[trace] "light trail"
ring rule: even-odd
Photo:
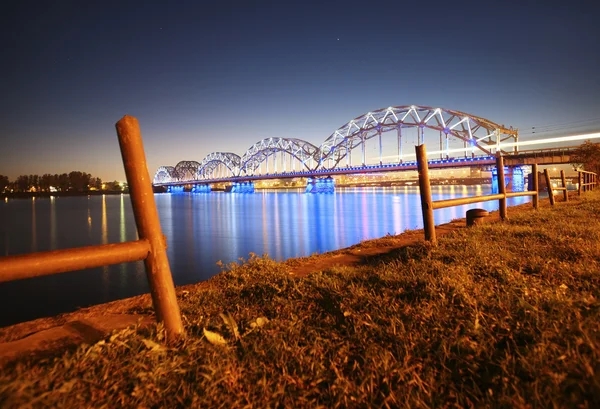
[[[528,146],[544,144],[548,144],[573,141],[597,139],[600,138],[600,133],[593,133],[587,134],[540,139],[527,141],[513,142],[501,143],[497,145],[491,146],[492,149],[496,148],[500,148]],[[426,156],[450,153],[463,153],[471,151],[471,147],[470,146],[466,148],[460,148],[445,150],[428,151]],[[393,159],[397,158],[397,154],[384,157],[386,159]],[[405,154],[404,157],[415,157],[415,154]],[[369,158],[373,160],[378,158]]]

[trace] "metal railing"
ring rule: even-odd
[[[118,138],[138,232],[139,240],[130,242],[83,247],[19,255],[0,257],[0,283],[5,282],[115,264],[144,260],[157,321],[163,322],[169,338],[183,335],[184,331],[179,307],[177,303],[174,285],[166,252],[166,241],[161,229],[150,177],[148,171],[139,124],[136,118],[125,115],[116,125]]]
[[[428,164],[426,156],[426,146],[423,144],[416,147],[417,164],[423,219],[425,239],[433,243],[437,243],[433,210],[443,208],[495,200],[499,200],[499,206],[500,218],[504,220],[507,216],[506,198],[510,197],[527,196],[532,196],[533,207],[537,210],[539,205],[538,186],[538,181],[537,177],[533,177],[533,190],[524,192],[506,192],[506,187],[504,183],[504,164],[502,155],[496,155],[496,162],[498,182],[498,189],[499,193],[487,195],[433,201],[431,191]],[[537,164],[532,164],[532,173],[537,174]]]

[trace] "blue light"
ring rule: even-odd
[[[231,192],[234,193],[254,193],[254,183],[252,182],[234,182],[232,188]]]

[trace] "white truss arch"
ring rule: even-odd
[[[171,166],[162,166],[157,169],[153,179],[153,184],[160,184],[171,183],[177,181],[174,175],[175,168]]]
[[[196,179],[197,170],[200,165],[197,161],[180,161],[175,167],[174,175],[178,181],[191,181]]]
[[[360,147],[364,149],[365,142],[388,131],[397,131],[400,139],[403,128],[419,128],[419,145],[422,141],[421,137],[424,133],[424,128],[438,131],[446,138],[452,138],[462,141],[472,148],[483,152],[489,155],[498,144],[508,139],[518,139],[517,130],[509,129],[483,118],[453,110],[423,106],[408,105],[384,108],[364,114],[350,121],[332,133],[319,147],[321,167],[334,168],[355,149]]]
[[[266,138],[256,143],[249,148],[241,158],[241,165],[240,170],[249,176],[272,154],[278,152],[283,152],[288,154],[300,161],[306,170],[312,170],[310,160],[312,159],[314,163],[318,163],[319,151],[315,145],[300,139],[292,138]]]
[[[238,176],[240,172],[240,165],[241,159],[239,155],[229,152],[212,152],[204,158],[198,167],[195,177],[197,179],[209,179],[217,167],[223,165],[228,169],[231,174],[230,176]]]

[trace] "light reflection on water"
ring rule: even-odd
[[[385,188],[341,188],[334,194],[305,194],[296,190],[284,191],[258,191],[253,194],[230,194],[226,193],[155,195],[163,232],[167,238],[169,259],[175,283],[179,285],[206,280],[219,271],[218,261],[225,263],[248,257],[248,253],[267,254],[279,260],[333,250],[352,245],[364,240],[423,227],[418,190],[415,186]],[[126,194],[82,197],[60,197],[10,200],[0,203],[0,248],[5,255],[137,240],[137,232],[129,198]],[[148,292],[143,262],[138,262],[9,283],[0,284],[0,309],[15,312],[1,315],[0,325],[71,310],[79,306],[91,305]],[[433,200],[485,194],[490,193],[490,188],[483,186],[433,186]],[[497,201],[436,210],[434,216],[438,225],[463,216],[467,209],[477,207],[493,210],[497,209]],[[508,198],[509,205],[527,202],[530,197]]]

